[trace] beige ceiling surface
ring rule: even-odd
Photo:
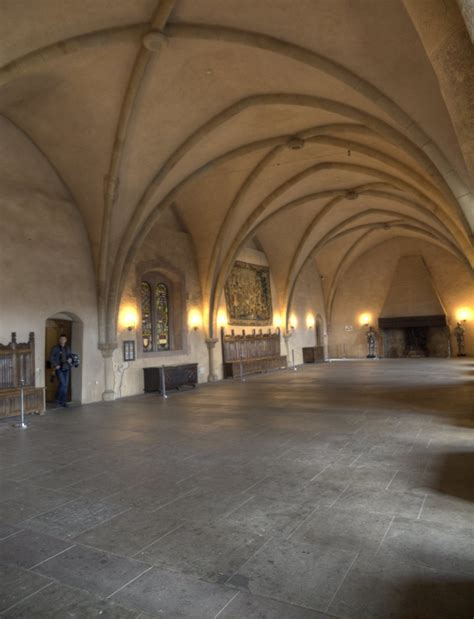
[[[10,150],[21,166],[21,132],[25,132],[46,156],[77,204],[88,232],[103,297],[109,296],[112,316],[128,266],[149,232],[157,230],[160,214],[173,207],[194,240],[203,292],[219,294],[226,274],[241,247],[256,235],[268,257],[283,299],[289,293],[303,265],[315,255],[334,271],[384,236],[411,235],[442,246],[463,261],[472,259],[468,202],[472,185],[434,70],[401,0],[75,0],[2,0],[0,8],[0,113],[18,128],[18,150]],[[143,35],[152,30],[157,52],[142,45]]]

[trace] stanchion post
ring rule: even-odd
[[[23,378],[20,381],[20,412],[21,420],[19,424],[15,424],[15,428],[16,427],[24,429],[27,429],[28,427],[24,420],[24,386],[25,382]]]
[[[292,358],[293,370],[296,371],[297,371],[296,365],[295,364],[295,360],[294,349],[292,349]]]
[[[162,397],[165,399],[167,399],[166,389],[165,372],[165,366],[163,365],[161,369],[161,373],[162,393]]]

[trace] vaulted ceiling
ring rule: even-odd
[[[193,238],[204,295],[215,305],[229,268],[241,247],[255,237],[268,256],[282,300],[287,300],[302,266],[315,259],[320,270],[331,275],[327,293],[330,307],[338,279],[355,257],[395,235],[421,238],[442,247],[467,264],[472,263],[473,181],[436,73],[403,0],[98,0],[3,0],[0,7],[0,112],[29,137],[46,156],[72,195],[88,232],[103,302],[114,313],[129,263],[166,208],[173,208]]]

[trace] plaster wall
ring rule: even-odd
[[[0,118],[0,211],[2,224],[0,228],[0,343],[10,342],[12,332],[17,332],[17,342],[27,341],[29,332],[34,331],[36,340],[35,356],[36,386],[45,385],[45,320],[59,313],[75,320],[72,343],[81,354],[81,367],[75,370],[73,384],[80,387],[73,392],[73,399],[88,402],[100,400],[103,389],[102,358],[97,348],[98,334],[95,281],[88,239],[82,219],[68,192],[44,157],[25,136],[6,120]]]
[[[448,252],[427,242],[406,238],[393,238],[362,254],[347,271],[341,281],[336,294],[329,332],[330,356],[337,357],[361,358],[366,356],[367,352],[365,329],[359,325],[358,319],[361,314],[366,312],[372,314],[372,323],[376,329],[378,320],[400,257],[408,255],[421,255],[424,259],[436,290],[446,313],[451,331],[456,325],[456,311],[462,307],[474,307],[474,285],[472,271]],[[467,323],[465,334],[466,354],[474,356],[474,325],[472,321]],[[411,307],[407,304],[404,315],[415,315],[417,307]],[[451,350],[457,352],[455,338],[451,335]],[[379,335],[377,344],[380,351],[381,339]]]
[[[292,334],[288,341],[289,357],[289,361],[292,362],[292,351],[294,351],[295,363],[297,365],[303,363],[303,355],[302,351],[303,347],[310,347],[316,345],[316,324],[312,328],[308,328],[307,321],[308,314],[311,314],[315,320],[318,316],[322,323],[322,332],[323,342],[317,342],[317,346],[322,345],[327,347],[328,339],[326,333],[326,320],[324,308],[324,299],[321,284],[320,276],[316,268],[314,261],[310,261],[303,269],[297,281],[294,293],[293,300],[290,310],[290,323],[293,316],[296,318],[296,325],[294,329],[290,329]]]
[[[134,307],[139,316],[138,292],[141,269],[150,270],[172,271],[182,280],[184,292],[183,343],[181,350],[145,353],[141,352],[140,328],[128,331],[119,318],[117,335],[118,347],[114,353],[115,389],[116,397],[124,397],[142,393],[144,388],[143,375],[143,368],[186,363],[198,363],[198,382],[206,382],[208,374],[208,353],[205,341],[205,333],[202,326],[195,331],[188,323],[188,316],[192,309],[202,310],[202,295],[198,276],[192,239],[189,234],[176,228],[170,218],[155,227],[148,236],[134,262],[129,269],[128,276],[121,302],[121,312],[127,307]],[[136,342],[137,360],[127,363],[123,362],[123,341],[132,339]]]

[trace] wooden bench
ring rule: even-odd
[[[263,372],[287,367],[287,357],[280,354],[280,335],[279,331],[272,333],[270,328],[266,334],[260,329],[258,334],[254,328],[252,333],[247,335],[244,329],[241,335],[236,335],[233,329],[229,336],[222,329],[223,373],[225,378],[234,378],[239,376]]]
[[[6,345],[0,344],[0,417],[6,417],[19,415],[21,410],[21,385],[23,380],[24,388],[24,413],[42,413],[45,409],[45,389],[35,387],[35,350],[34,333],[30,331],[28,343],[16,343],[16,333],[12,332],[11,343]]]

